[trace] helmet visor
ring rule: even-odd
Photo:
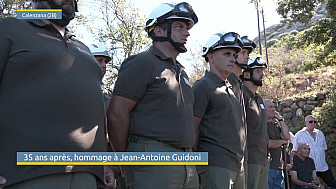
[[[254,50],[256,47],[256,45],[252,40],[248,39],[248,37],[247,36],[243,36],[241,39],[241,40],[243,43],[244,47],[252,47]]]
[[[192,8],[188,3],[184,2],[181,3],[177,4],[176,4],[172,10],[158,18],[158,22],[162,22],[169,17],[174,15],[182,18],[191,19],[194,23],[195,25],[198,21],[198,18]]]
[[[243,44],[240,38],[239,34],[238,34],[234,32],[229,32],[220,37],[220,39],[214,44],[210,47],[210,49],[214,49],[222,47],[231,47],[242,48],[243,46]]]
[[[257,68],[262,67],[267,68],[267,65],[261,58],[257,57],[258,58],[253,59],[255,58],[249,58],[248,61],[248,67],[251,68]]]

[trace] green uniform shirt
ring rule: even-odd
[[[245,146],[246,144],[246,134],[245,127],[243,124],[244,120],[242,107],[231,89],[231,85],[222,80],[216,75],[210,72],[206,72],[204,77],[198,80],[193,86],[195,99],[194,106],[194,115],[202,119],[199,128],[199,140],[198,151],[204,151],[208,152],[209,165],[223,167],[235,171],[242,171],[242,166]]]
[[[269,149],[270,154],[271,158],[270,167],[272,169],[283,169],[282,151],[282,147],[278,147],[280,148],[273,149]],[[269,139],[275,140],[279,140],[282,139],[281,134],[281,128],[279,128],[273,121],[271,122],[267,122],[267,127]]]
[[[244,102],[242,88],[243,83],[242,82],[234,73],[231,73],[228,78],[227,78],[230,83],[232,86],[232,90],[235,95],[237,98],[241,103],[243,106]]]
[[[44,175],[68,172],[88,171],[103,179],[103,166],[16,166],[16,152],[49,152],[104,151],[106,147],[104,132],[105,121],[103,96],[100,85],[103,74],[99,66],[91,55],[89,49],[82,43],[73,39],[69,33],[63,38],[49,21],[39,20],[20,20],[13,18],[0,18],[0,25],[0,147],[0,175],[7,179],[7,185]]]
[[[187,75],[183,70],[183,66],[178,62],[175,64],[172,59],[167,57],[153,45],[148,51],[132,56],[123,62],[120,68],[118,78],[113,91],[113,95],[124,97],[138,102],[130,114],[130,135],[135,135],[145,137],[165,142],[179,148],[191,148],[195,141],[195,136],[193,122],[193,103],[194,99],[192,90],[189,84]]]
[[[247,128],[247,140],[248,160],[248,164],[256,164],[264,166],[267,161],[268,137],[266,119],[266,113],[264,104],[262,99],[260,95],[256,94],[254,95],[247,87],[243,85],[242,89],[244,94],[244,98],[246,114]]]
[[[236,97],[239,101],[242,107],[243,107],[243,111],[242,118],[244,122],[244,125],[246,134],[247,136],[247,128],[246,117],[246,113],[244,99],[242,90],[243,82],[233,73],[231,73],[228,78],[227,78],[230,83],[232,86],[232,90]],[[247,145],[245,145],[244,154],[244,161],[247,161],[248,159],[247,149]]]

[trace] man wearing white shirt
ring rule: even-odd
[[[306,127],[296,133],[294,139],[293,148],[296,152],[300,143],[308,143],[311,149],[310,152],[310,156],[314,161],[316,169],[317,175],[330,187],[336,187],[336,182],[326,162],[325,157],[325,151],[327,148],[327,146],[324,134],[319,130],[315,128],[317,123],[317,122],[314,116],[310,115],[309,115],[305,117],[305,123]]]

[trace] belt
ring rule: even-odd
[[[140,143],[142,142],[152,144],[156,144],[167,147],[173,148],[180,151],[185,152],[192,152],[192,148],[180,148],[167,143],[168,142],[165,142],[158,140],[146,137],[134,135],[129,135],[128,140],[128,142],[140,142]]]

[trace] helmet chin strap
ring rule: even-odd
[[[235,64],[241,68],[242,69],[246,69],[247,65],[246,64],[242,64],[237,61],[235,61]]]
[[[171,35],[172,24],[172,20],[170,20],[172,19],[168,20],[167,37],[153,37],[153,41],[159,41],[163,42],[164,41],[168,41],[178,52],[183,53],[187,52],[187,50],[183,43],[179,43],[172,40]]]
[[[245,81],[250,81],[256,85],[257,86],[262,86],[263,85],[262,81],[259,80],[255,80],[253,77],[253,71],[252,68],[249,72],[250,74],[250,78],[243,78],[245,77],[242,78],[244,82]]]

